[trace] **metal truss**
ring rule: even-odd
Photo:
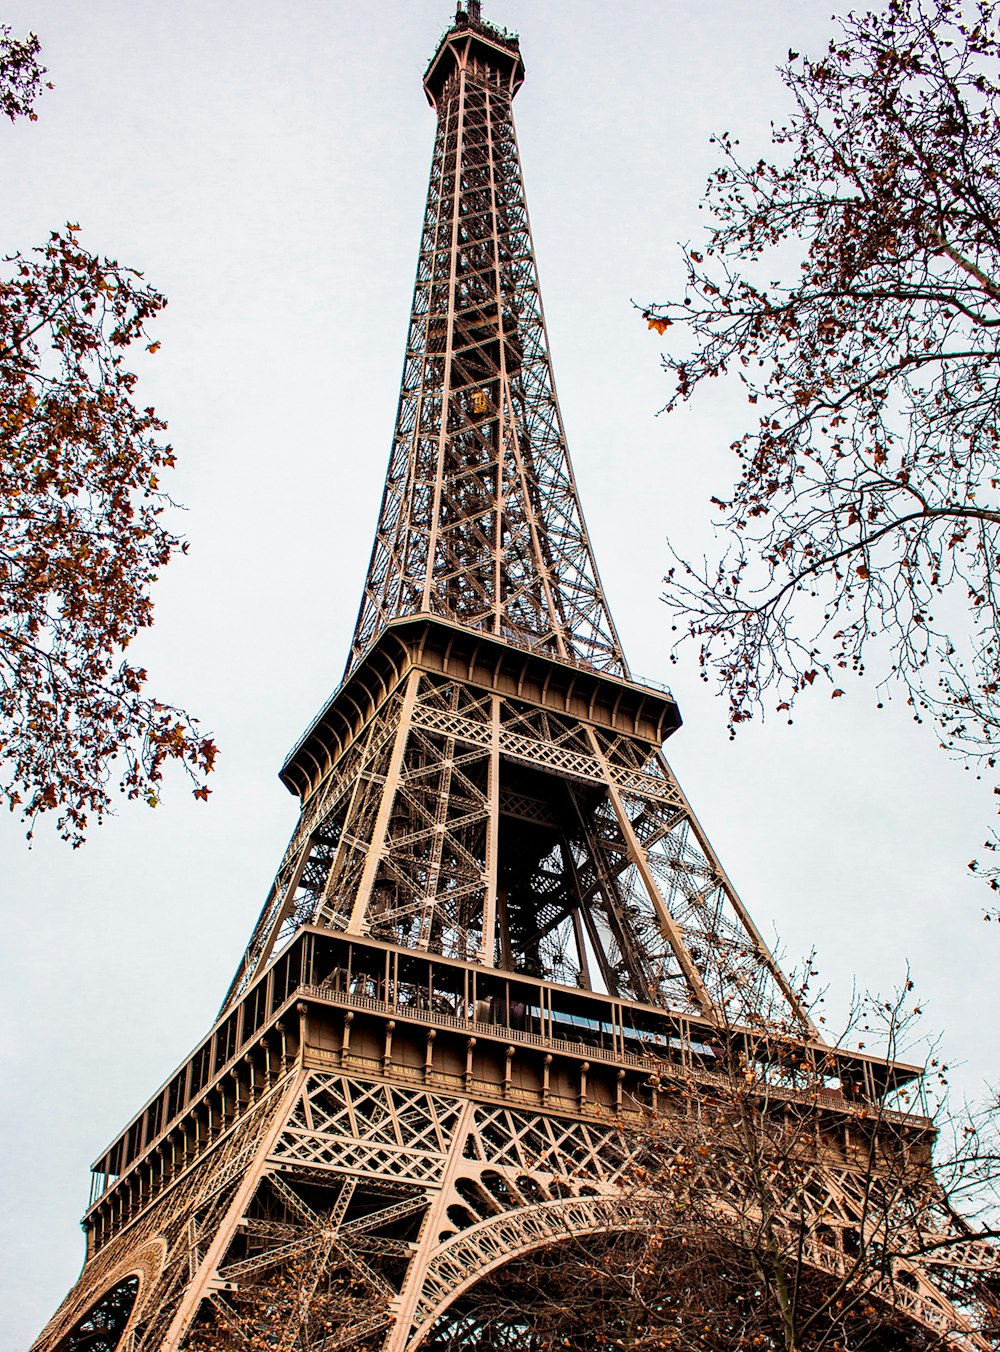
[[[520,700],[474,684],[413,671],[365,720],[310,794],[228,996],[227,1008],[303,923],[386,938],[429,951],[705,1012],[714,1008],[724,1020],[806,1020],[789,987],[731,886],[655,743],[560,711],[558,699]],[[394,444],[370,567],[348,670],[358,670],[389,624],[408,614],[435,615],[553,659],[628,678],[626,663],[604,599],[577,497],[553,385],[510,103],[523,75],[517,45],[488,26],[466,19],[448,34],[425,80],[438,123]]]
[[[163,1346],[174,1313],[204,1260],[206,1247],[231,1208],[234,1197],[243,1196],[253,1175],[253,1164],[281,1109],[281,1095],[274,1092],[214,1143],[206,1137],[205,1148],[192,1166],[184,1170],[158,1194],[152,1170],[145,1182],[148,1201],[143,1207],[141,1194],[133,1216],[120,1213],[118,1231],[88,1259],[82,1276],[35,1345],[73,1350],[74,1341],[107,1291],[136,1276],[140,1285],[128,1327],[126,1347],[154,1349]]]
[[[658,747],[538,706],[415,668],[362,730],[307,803],[241,968],[234,994],[245,988],[276,950],[304,923],[379,938],[453,958],[481,962],[693,1012],[716,1013],[722,1021],[808,1021],[734,890]]]
[[[619,675],[627,672],[622,651],[602,590],[573,477],[554,386],[511,107],[521,68],[517,48],[492,31],[467,29],[448,38],[448,72],[433,93],[438,121],[394,438],[378,525],[349,663],[357,662],[387,622],[401,615],[428,611],[552,654],[579,658]]]
[[[217,1346],[220,1327],[231,1352],[266,1344],[322,1352],[360,1346],[394,1352],[432,1342],[451,1321],[469,1318],[469,1293],[492,1271],[527,1254],[581,1237],[648,1224],[659,1200],[630,1181],[644,1138],[588,1105],[571,1115],[525,1109],[419,1086],[299,1066],[151,1206],[89,1261],[82,1280],[36,1347],[70,1349],[77,1329],[81,1347],[102,1293],[137,1279],[126,1344],[129,1352]],[[966,1249],[948,1248],[951,1272],[901,1261],[870,1290],[960,1350],[986,1347],[969,1329],[955,1274],[997,1269],[992,1248],[970,1242]],[[843,1236],[865,1224],[866,1190],[849,1164],[819,1158],[788,1194],[791,1220],[804,1208],[817,1217],[805,1260],[823,1271],[838,1275],[848,1262]],[[942,1213],[942,1233],[954,1227]],[[722,1195],[719,1208],[739,1201]]]

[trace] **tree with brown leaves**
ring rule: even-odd
[[[31,830],[40,814],[54,810],[60,835],[78,846],[91,820],[99,822],[111,806],[115,779],[126,796],[156,804],[164,765],[181,761],[195,782],[195,796],[207,797],[204,779],[215,759],[215,745],[185,712],[146,694],[147,672],[122,658],[125,648],[152,620],[151,586],[161,569],[186,546],[163,520],[169,501],[160,480],[174,462],[173,450],[159,439],[166,423],[136,400],[136,376],[124,366],[124,350],[140,342],[152,353],[160,344],[147,341],[147,327],[167,302],[135,271],[86,250],[73,223],[33,251],[6,256],[0,269],[0,792],[12,810],[20,809]],[[18,41],[0,27],[0,112],[34,119],[33,103],[46,84],[36,36]]]
[[[347,1352],[377,1352],[383,1339],[377,1334],[373,1339],[360,1332],[368,1312],[363,1284],[341,1269],[336,1262],[322,1262],[322,1252],[311,1259],[295,1257],[265,1275],[253,1286],[243,1286],[238,1292],[218,1296],[185,1343],[185,1352],[298,1352],[307,1348],[332,1352],[341,1347]]]
[[[713,498],[724,546],[716,562],[702,566],[678,558],[667,579],[666,599],[683,639],[697,644],[704,675],[716,678],[728,697],[731,729],[763,710],[765,701],[788,713],[807,692],[841,696],[840,672],[873,672],[881,690],[901,687],[918,720],[932,723],[943,746],[987,773],[995,768],[1000,738],[1000,495],[1000,157],[1000,7],[995,1],[892,0],[882,11],[844,16],[826,52],[814,59],[791,51],[779,74],[795,102],[791,119],[774,131],[775,158],[747,159],[728,132],[717,138],[723,161],[710,178],[703,203],[712,219],[705,248],[688,248],[685,295],[647,308],[648,325],[671,339],[664,366],[677,379],[671,409],[715,377],[729,374],[743,383],[755,423],[733,443],[739,476]]]
[[[1000,1330],[1000,1255],[997,1251],[995,1105],[933,1124],[925,1115],[920,1086],[943,1088],[942,1067],[931,1057],[921,1079],[900,1065],[890,1076],[888,1097],[872,1096],[837,1078],[836,1055],[819,1062],[815,1044],[792,1029],[763,1029],[750,1041],[736,1029],[721,1036],[712,1066],[649,1058],[658,1110],[639,1124],[622,1122],[621,1150],[630,1163],[622,1173],[617,1208],[623,1224],[590,1234],[568,1233],[563,1241],[505,1266],[465,1295],[429,1346],[444,1352],[475,1345],[472,1332],[484,1328],[499,1331],[495,1345],[533,1352],[549,1349],[619,1348],[654,1352],[925,1352],[942,1347],[991,1348]],[[910,982],[891,999],[862,1001],[844,1039],[878,1039],[892,1057],[915,1031]]]

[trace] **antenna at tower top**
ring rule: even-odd
[[[455,18],[459,25],[469,23],[479,26],[483,24],[481,0],[459,0]]]

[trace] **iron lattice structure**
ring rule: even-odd
[[[625,676],[628,671],[598,576],[569,459],[552,374],[511,106],[523,75],[520,59],[505,43],[471,41],[465,53],[446,43],[428,74],[425,88],[439,115],[391,459],[350,660],[355,665],[390,621],[415,613],[432,614],[545,653]]]
[[[214,1028],[95,1164],[84,1273],[35,1345],[39,1352],[222,1346],[311,1349],[478,1346],[476,1291],[489,1273],[568,1237],[629,1228],[642,1201],[630,1188],[638,1122],[683,1109],[662,1087],[673,1074],[711,1089],[721,1045],[733,1046],[786,1114],[828,1078],[808,1183],[796,1185],[794,1205],[819,1218],[806,1258],[819,1272],[842,1274],[864,1222],[859,1180],[870,1154],[874,1108],[912,1076],[912,1069],[824,1045],[743,907],[660,750],[681,721],[671,695],[631,678],[601,587],[574,483],[554,389],[511,110],[524,73],[517,41],[489,26],[471,5],[444,37],[424,79],[438,124],[391,461],[351,654],[343,682],[286,761],[281,778],[302,799],[299,822]],[[933,1222],[948,1239],[946,1260],[896,1264],[871,1290],[926,1333],[968,1349],[984,1347],[967,1314],[974,1275],[993,1271],[994,1255],[942,1214]],[[926,1158],[931,1125],[897,1113],[907,1152]],[[795,1069],[772,1050],[777,1043],[796,1048]],[[519,1346],[511,1328],[496,1344]]]

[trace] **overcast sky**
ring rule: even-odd
[[[433,132],[419,77],[452,13],[447,0],[32,0],[8,0],[0,19],[39,33],[54,85],[34,125],[0,126],[2,249],[28,249],[65,220],[81,222],[83,243],[142,269],[171,302],[156,332],[163,348],[142,364],[142,393],[167,418],[180,462],[169,489],[188,511],[176,519],[192,546],[158,586],[156,628],[140,647],[160,697],[189,706],[217,736],[222,756],[208,805],[195,803],[180,778],[169,781],[159,810],[129,805],[74,854],[42,827],[30,852],[15,821],[2,819],[3,1003],[3,1352],[21,1352],[51,1313],[80,1268],[89,1163],[209,1028],[295,821],[295,803],[275,777],[283,757],[341,675],[367,560],[392,428]],[[728,742],[723,702],[700,682],[693,663],[670,668],[668,617],[658,598],[669,540],[692,551],[711,550],[708,496],[723,495],[746,405],[718,388],[681,414],[656,418],[667,394],[660,346],[631,305],[671,294],[679,282],[676,241],[699,237],[698,197],[712,162],[711,132],[730,128],[756,154],[786,106],[774,68],[788,48],[818,52],[830,31],[827,0],[486,0],[485,16],[520,32],[529,78],[517,101],[518,127],[558,385],[580,489],[610,601],[636,672],[672,683],[686,722],[667,753],[758,925],[795,961],[815,946],[833,1011],[844,1010],[854,988],[891,988],[910,966],[928,1019],[969,1093],[993,1078],[1000,931],[980,918],[985,897],[964,872],[990,822],[991,796],[946,759],[898,701],[877,713],[875,691],[855,680],[836,703],[819,693],[790,728],[779,717]]]

